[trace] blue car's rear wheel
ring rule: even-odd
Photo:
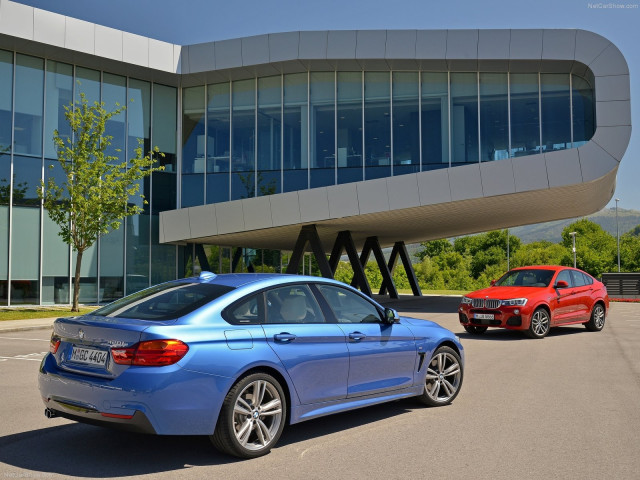
[[[460,357],[456,351],[449,347],[445,346],[441,346],[434,353],[427,367],[424,392],[418,398],[425,404],[429,406],[439,406],[451,403],[459,393],[463,378],[463,369]]]
[[[231,389],[225,398],[219,417],[215,432],[211,437],[213,444],[220,450],[229,454],[243,458],[254,458],[267,454],[279,439],[284,427],[286,416],[286,399],[282,388],[276,379],[267,374],[257,373],[241,378]]]

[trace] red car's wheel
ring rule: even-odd
[[[584,324],[588,331],[600,331],[604,328],[605,320],[606,316],[604,307],[601,303],[597,303],[593,308],[590,319],[587,323]]]
[[[529,329],[527,331],[527,335],[531,338],[536,339],[540,339],[545,337],[548,333],[550,329],[550,316],[547,310],[541,307],[535,310],[531,318]]]

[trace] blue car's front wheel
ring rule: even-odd
[[[243,458],[254,458],[267,454],[279,439],[284,427],[286,416],[286,399],[282,388],[276,379],[265,373],[256,373],[242,378],[233,386],[225,398],[219,417],[215,432],[211,437],[213,444],[220,450],[229,454]]]
[[[448,404],[452,402],[458,394],[463,381],[463,369],[460,357],[454,349],[446,346],[441,346],[434,353],[427,367],[424,392],[418,398],[425,404],[429,406],[439,406]]]

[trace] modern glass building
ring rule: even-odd
[[[75,255],[61,240],[37,196],[36,187],[51,175],[60,175],[52,132],[68,133],[63,108],[84,92],[88,99],[128,108],[107,125],[114,153],[124,159],[132,155],[140,137],[146,150],[158,145],[165,168],[144,181],[141,190],[148,201],[143,212],[103,238],[83,256],[81,302],[106,302],[153,284],[188,274],[197,266],[217,271],[283,270],[303,226],[314,225],[327,255],[339,232],[349,231],[357,249],[374,236],[384,248],[400,241],[411,242],[589,214],[604,206],[614,193],[616,171],[630,138],[629,77],[625,60],[613,43],[593,33],[579,30],[490,30],[289,32],[186,46],[172,45],[10,2],[0,0],[0,305],[68,303]]]

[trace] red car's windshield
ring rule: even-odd
[[[530,269],[525,269],[521,270],[513,270],[508,272],[499,279],[495,284],[496,286],[541,287],[548,287],[552,279],[555,272],[554,270]]]

